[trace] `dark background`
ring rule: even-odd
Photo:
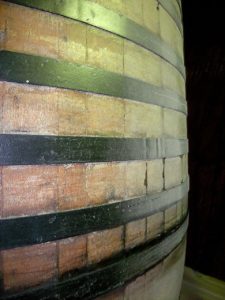
[[[187,257],[186,265],[203,273],[225,280],[225,145],[225,33],[225,11],[223,8],[223,1],[215,1],[183,0],[184,37],[185,41],[185,59],[187,78],[188,125],[189,144],[190,148],[189,157],[190,191],[189,197],[190,221],[188,238]]]

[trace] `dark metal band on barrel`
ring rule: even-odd
[[[22,300],[35,299],[33,300],[44,299],[92,299],[111,290],[124,285],[130,280],[142,274],[161,261],[173,251],[183,240],[186,233],[188,222],[187,216],[182,222],[184,222],[154,241],[139,247],[126,253],[122,253],[119,257],[110,260],[99,266],[94,266],[91,268],[87,268],[78,272],[68,274],[65,278],[62,278],[57,282],[44,285],[37,288],[32,288],[21,293],[15,294],[6,294],[0,297],[1,300],[19,299]]]
[[[159,37],[145,28],[124,16],[95,3],[83,0],[78,0],[73,5],[72,1],[63,0],[59,1],[45,0],[11,0],[7,2],[10,2],[38,9],[63,16],[86,23],[105,30],[118,35],[135,43],[153,52],[171,64],[185,77],[185,70],[183,62],[180,56],[165,42]],[[181,32],[182,32],[182,24],[174,6],[169,0],[160,0],[159,2],[167,11],[172,16]]]
[[[182,9],[180,0],[176,0],[177,3],[181,12]]]
[[[94,162],[128,161],[133,160],[148,160],[169,157],[173,157],[185,154],[188,152],[188,140],[166,139],[128,138],[89,137],[73,137],[53,136],[31,135],[0,134],[0,165],[30,165],[53,164],[83,163]]]
[[[158,0],[160,4],[169,14],[173,19],[182,35],[183,35],[183,28],[181,18],[177,12],[176,9],[171,1],[165,0]],[[181,11],[181,7],[179,2],[178,0],[178,4]]]
[[[4,219],[0,219],[0,249],[4,249],[52,241],[78,235],[85,234],[90,232],[112,228],[122,225],[134,220],[143,218],[164,210],[182,200],[188,194],[188,181],[167,191],[165,191],[152,195],[143,196],[138,198],[87,208],[76,210],[54,213],[33,216]]]
[[[174,109],[186,113],[187,111],[186,103],[185,99],[174,92],[165,88],[155,86],[136,79],[135,79],[111,72],[96,68],[58,60],[36,56],[23,54],[7,51],[0,51],[0,80],[27,84],[28,83],[36,85],[72,89],[118,97],[158,105],[164,107]]]

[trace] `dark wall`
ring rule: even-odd
[[[183,0],[183,6],[185,49],[185,56],[187,76],[187,97],[189,114],[188,119],[188,128],[190,148],[189,163],[190,185],[189,203],[190,211],[190,222],[188,239],[187,260],[186,264],[194,269],[198,270],[203,273],[225,280],[225,145],[225,33],[225,19],[221,1],[211,1],[207,5],[207,1]]]

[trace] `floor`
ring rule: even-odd
[[[185,270],[184,274],[184,278],[182,287],[182,291],[180,300],[225,300],[225,282],[216,279],[202,274],[192,270],[192,269],[186,267]]]

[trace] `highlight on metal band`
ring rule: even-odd
[[[175,6],[174,8],[174,4],[170,1],[166,0],[158,0],[160,4],[168,13],[172,18],[176,24],[181,34],[183,35],[183,28],[181,18],[177,12]],[[177,2],[178,2],[179,9],[181,10],[181,5],[178,0]]]

